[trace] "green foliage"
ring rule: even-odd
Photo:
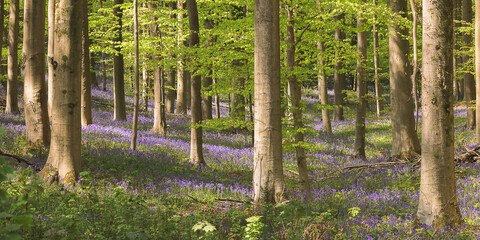
[[[263,224],[261,221],[262,216],[253,216],[246,219],[246,220],[248,223],[245,228],[245,232],[244,239],[249,240],[255,240],[260,238],[262,234],[264,226],[264,222]]]

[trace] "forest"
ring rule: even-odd
[[[480,0],[131,0],[0,0],[0,239],[290,239],[480,239],[480,127],[480,79]]]

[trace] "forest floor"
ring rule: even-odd
[[[206,127],[204,133],[204,154],[208,167],[197,168],[188,163],[189,139],[189,118],[176,115],[167,115],[168,131],[166,137],[150,132],[153,124],[152,108],[142,112],[139,121],[138,150],[129,150],[132,116],[128,114],[127,121],[112,121],[113,111],[108,105],[114,103],[111,93],[94,90],[94,124],[82,128],[82,155],[83,171],[78,185],[66,187],[60,184],[45,185],[36,175],[35,171],[25,165],[6,158],[3,164],[14,166],[15,170],[0,185],[10,196],[0,208],[0,230],[22,222],[21,229],[11,228],[24,239],[326,239],[479,239],[480,213],[480,163],[462,163],[457,165],[457,192],[459,205],[465,224],[459,228],[435,231],[426,226],[413,224],[418,204],[419,164],[415,162],[394,164],[386,167],[377,166],[379,163],[395,161],[389,158],[391,143],[391,123],[387,112],[382,118],[369,114],[367,121],[367,160],[353,158],[354,128],[354,111],[346,109],[347,121],[333,121],[333,135],[321,131],[321,107],[315,98],[305,98],[307,105],[305,115],[311,129],[306,138],[309,145],[308,160],[312,190],[312,200],[304,201],[298,182],[296,162],[286,140],[284,163],[287,201],[274,206],[267,206],[263,212],[255,211],[251,203],[253,156],[253,148],[250,135],[246,132],[234,133],[216,130],[212,127]],[[2,151],[21,156],[42,167],[48,155],[48,149],[32,149],[26,145],[24,115],[7,115],[0,109],[0,147]],[[473,143],[474,131],[465,129],[466,107],[458,106],[455,110],[455,134],[457,151]],[[366,164],[378,164],[375,166],[353,167]],[[127,99],[131,108],[132,99]]]

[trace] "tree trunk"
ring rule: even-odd
[[[389,25],[389,55],[390,85],[392,133],[392,156],[409,159],[417,156],[420,151],[420,144],[415,130],[414,109],[414,105],[412,95],[412,85],[410,71],[409,50],[409,41],[404,37],[409,35],[408,29],[403,26],[393,25]],[[388,0],[387,3],[390,9],[405,19],[407,16],[407,0]]]
[[[187,97],[186,93],[187,83],[187,74],[184,70],[184,60],[182,55],[179,56],[177,71],[177,94],[176,109],[176,113],[179,114],[186,115],[187,111]],[[183,37],[182,27],[181,23],[184,17],[183,13],[179,12],[177,18],[180,24],[178,28],[178,48],[180,48],[182,44],[184,44],[182,39]],[[177,9],[181,11],[184,10],[184,5],[183,0],[178,0]]]
[[[301,97],[301,84],[298,80],[294,72],[296,66],[295,53],[296,55],[294,20],[295,10],[291,1],[287,1],[285,5],[287,16],[286,32],[287,48],[288,91],[290,99],[291,111],[293,119],[293,127],[295,144],[299,144],[299,145],[295,147],[295,153],[299,174],[299,181],[303,189],[306,198],[309,199],[311,195],[311,191],[307,166],[305,150],[300,144],[304,141],[304,135],[300,128],[303,128]]]
[[[367,31],[357,32],[357,50],[358,54],[357,65],[357,96],[358,102],[356,112],[356,125],[354,150],[355,156],[361,158],[365,158],[365,133],[366,131],[365,126],[366,112],[367,102],[365,97],[366,93],[367,75],[366,76],[367,53]],[[364,19],[361,11],[358,15],[357,23],[357,27],[360,29],[364,27],[366,23],[366,19]],[[364,2],[366,1],[362,0]]]
[[[25,78],[24,89],[24,104],[25,112],[26,134],[27,141],[33,145],[48,146],[50,143],[50,124],[48,115],[47,96],[47,91],[45,81],[45,49],[41,47],[45,42],[45,8],[45,0],[26,0],[24,7],[24,26],[23,49],[24,74]]]
[[[166,84],[167,88],[166,92],[166,112],[169,113],[174,113],[175,111],[175,106],[174,106],[176,95],[174,88],[175,88],[175,77],[174,72],[168,72],[167,75],[167,80]]]
[[[377,116],[381,116],[384,107],[383,106],[382,94],[383,92],[382,86],[380,81],[379,70],[379,58],[378,54],[379,50],[379,42],[377,26],[375,23],[373,26],[373,46],[374,68],[374,74],[375,88],[375,92],[376,108]],[[374,21],[376,21],[377,17],[374,13],[373,19],[374,17]],[[373,0],[374,4],[377,5],[377,1]]]
[[[53,101],[53,90],[52,79],[54,78],[53,73],[54,69],[53,62],[54,49],[55,25],[55,4],[56,0],[48,0],[48,50],[47,54],[48,72],[48,92],[47,96],[48,100],[48,110],[49,120],[51,121],[52,108],[53,104],[52,99]]]
[[[457,70],[462,63],[462,59],[461,55],[456,53],[457,51],[461,51],[460,47],[460,42],[456,40],[456,38],[461,36],[461,34],[458,36],[455,35],[455,32],[453,32],[454,36],[453,35],[454,41],[454,46],[455,46],[453,58],[454,58],[454,73],[455,91],[456,101],[460,101],[464,100],[464,83],[463,78],[458,78],[457,75]],[[461,24],[462,18],[462,0],[453,0],[454,2],[454,29],[458,29],[463,26]]]
[[[343,58],[340,49],[341,44],[345,38],[345,34],[341,28],[337,27],[335,29],[335,41],[337,42],[337,46],[335,48],[335,61],[334,66],[335,70],[334,75],[334,104],[335,106],[333,114],[333,119],[338,121],[339,120],[344,120],[343,109],[345,103],[344,98],[345,100],[346,94],[342,91],[346,90],[346,78],[344,73],[342,73],[343,67]],[[344,18],[344,14],[342,13],[335,16],[335,21],[343,23]]]
[[[423,5],[423,54],[422,58],[423,64],[422,91],[422,157],[419,202],[417,217],[421,223],[432,226],[436,229],[443,229],[448,226],[454,227],[461,224],[461,214],[457,203],[455,179],[454,146],[454,133],[453,74],[453,31],[452,0],[424,0]]]
[[[2,16],[2,20],[0,20],[0,49],[3,49],[4,43],[4,37],[3,37],[6,31],[5,32],[4,25],[5,8],[5,4],[4,0],[0,0],[0,16]],[[3,67],[0,67],[0,74],[4,74]],[[2,56],[0,56],[0,64],[2,61]],[[0,83],[1,86],[3,84],[1,80]]]
[[[52,80],[53,94],[52,105],[52,134],[50,152],[46,163],[40,174],[45,179],[49,182],[58,177],[66,185],[75,185],[77,177],[82,168],[81,161],[81,68],[82,40],[82,23],[83,1],[60,0],[55,3],[55,30],[64,34],[57,34],[54,39],[56,48],[52,61],[54,78]]]
[[[418,18],[415,4],[414,0],[410,0],[410,5],[412,10],[413,24],[412,30],[413,46],[413,61],[412,59],[413,65],[413,71],[411,77],[412,84],[413,88],[413,92],[416,117],[415,120],[415,131],[417,132],[418,128],[419,118],[419,94],[417,78],[418,68],[418,54],[417,33],[417,22]]]
[[[148,111],[148,107],[149,99],[148,95],[149,83],[150,79],[149,78],[149,74],[146,68],[145,63],[146,62],[143,62],[142,73],[142,80],[143,88],[142,95],[144,103],[144,107],[143,109],[144,111]]]
[[[253,193],[253,199],[256,206],[260,207],[265,203],[270,203],[281,202],[284,197],[284,185],[282,158],[282,141],[281,108],[280,57],[279,11],[279,0],[259,0],[255,1],[254,14],[254,29],[255,33],[254,54],[254,74],[255,118],[254,129],[255,133],[254,154]]]
[[[233,91],[230,95],[231,107],[230,117],[234,119],[243,120],[245,119],[245,98],[241,93],[244,89],[245,82],[245,78],[243,77],[233,77],[231,80],[231,87]],[[234,65],[238,67],[239,70],[243,65],[243,63],[235,63]]]
[[[328,133],[332,133],[331,121],[330,120],[330,115],[328,107],[328,88],[326,74],[324,69],[325,63],[324,59],[322,55],[325,51],[324,43],[321,41],[317,41],[317,48],[320,52],[319,53],[319,61],[318,80],[317,78],[318,83],[319,97],[321,104],[325,105],[322,110],[322,118],[323,130]]]
[[[99,86],[96,75],[96,61],[95,56],[93,52],[90,52],[90,76],[91,82],[95,88],[98,88]]]
[[[134,22],[134,50],[135,54],[134,59],[134,80],[135,84],[134,91],[134,107],[133,114],[132,135],[130,149],[132,150],[136,150],[137,140],[138,117],[140,104],[139,103],[140,94],[139,93],[139,53],[138,30],[138,0],[133,0],[134,14],[133,12]]]
[[[90,44],[88,22],[88,8],[87,4],[83,4],[83,13],[82,36],[82,49],[83,54],[81,55],[82,59],[82,79],[81,102],[81,117],[82,125],[85,126],[92,124],[92,117],[91,94],[91,84],[90,61],[90,53],[89,46]]]
[[[480,0],[475,0],[475,70],[476,76],[475,74],[476,82],[476,99],[480,99]],[[480,101],[476,101],[476,122],[480,122]],[[476,124],[475,130],[476,138],[476,142],[480,144],[480,124]]]
[[[122,18],[123,14],[122,9],[117,5],[123,4],[123,0],[114,0],[115,7],[113,9],[113,14],[116,18],[117,24],[114,29],[115,34],[114,41],[115,41],[114,46],[115,51],[113,64],[114,70],[114,120],[126,120],[126,105],[125,101],[124,70],[124,60],[122,52],[121,54],[122,32]]]
[[[464,98],[466,102],[467,112],[467,128],[471,130],[475,129],[475,108],[473,105],[476,98],[475,87],[475,82],[474,75],[469,72],[464,72]],[[472,0],[463,0],[463,20],[466,24],[466,26],[470,26],[472,22]],[[464,33],[462,39],[464,48],[470,48],[472,44],[472,35],[468,34],[469,33]],[[467,54],[463,54],[463,63],[467,64],[470,60],[470,56],[467,52]]]
[[[202,127],[197,125],[201,123],[202,119],[201,96],[201,76],[194,72],[192,72],[191,84],[191,139],[190,158],[190,162],[195,165],[206,165],[203,155],[202,146]],[[187,0],[188,17],[189,21],[190,33],[190,42],[189,44],[192,49],[198,47],[199,41],[199,26],[197,4],[196,0]]]
[[[220,119],[221,115],[220,117],[220,104],[219,99],[220,101],[219,95],[217,90],[215,93],[215,104],[216,118],[219,119]],[[215,87],[216,89],[217,87],[217,80],[215,79],[213,79],[213,83]]]
[[[7,91],[6,106],[5,113],[16,114],[20,113],[18,105],[18,72],[19,74],[18,59],[19,23],[19,9],[20,7],[19,0],[10,0],[9,30],[8,39],[8,62]]]
[[[212,113],[212,96],[209,94],[205,94],[203,97],[202,107],[203,109],[204,118],[207,119],[211,119],[213,118]],[[203,87],[206,91],[210,91],[212,87],[213,81],[212,77],[208,75],[204,77],[203,83]],[[206,19],[205,22],[205,29],[209,30],[214,28],[214,21],[210,19]],[[207,41],[206,48],[207,48],[214,44],[216,40],[216,36],[209,36]],[[209,74],[213,73],[211,72],[213,71],[209,70]]]

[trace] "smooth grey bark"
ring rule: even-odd
[[[410,0],[410,5],[412,13],[412,19],[413,17],[412,23],[413,27],[412,28],[412,41],[413,45],[412,47],[413,53],[413,57],[412,61],[413,69],[411,77],[412,84],[413,88],[412,90],[414,98],[415,111],[416,115],[415,122],[415,131],[419,130],[418,129],[419,119],[419,94],[417,78],[418,73],[419,69],[418,64],[418,52],[417,29],[417,24],[418,18],[415,4],[415,0]]]
[[[91,84],[90,61],[90,50],[89,48],[90,44],[88,22],[88,8],[87,4],[83,4],[83,12],[82,35],[82,79],[81,102],[81,117],[82,125],[85,126],[92,124],[92,106],[91,99],[92,101],[91,92]]]
[[[343,58],[341,55],[340,47],[338,46],[345,38],[345,34],[341,28],[337,27],[335,29],[335,41],[337,42],[337,46],[335,48],[335,58],[334,69],[335,67],[334,76],[334,103],[333,120],[344,120],[343,108],[345,104],[345,100],[346,94],[342,91],[346,90],[346,80],[345,73],[342,72],[344,66],[343,62],[344,62]],[[334,17],[335,21],[343,23],[345,15],[344,13],[340,13]]]
[[[324,59],[322,55],[325,51],[325,47],[323,42],[321,41],[317,41],[317,48],[320,52],[319,53],[319,67],[317,80],[318,82],[319,98],[321,102],[321,104],[326,105],[328,105],[328,89],[326,74],[324,69],[325,63]],[[330,118],[330,112],[327,106],[325,106],[322,110],[322,118],[323,130],[328,133],[332,133],[332,128]]]
[[[125,72],[124,65],[124,58],[121,52],[121,42],[123,41],[122,34],[122,22],[123,10],[117,5],[123,4],[123,0],[114,0],[115,5],[113,9],[113,14],[116,18],[117,24],[114,28],[115,35],[113,40],[115,41],[114,46],[115,53],[113,57],[113,65],[114,71],[113,75],[114,89],[114,120],[126,120],[126,114],[125,91],[125,86],[124,76]]]
[[[280,72],[280,41],[279,18],[279,0],[256,0],[254,8],[254,30],[255,34],[254,51],[254,92],[255,110],[254,119],[254,170],[253,177],[253,199],[256,206],[260,207],[265,203],[272,203],[281,202],[284,198],[284,184],[282,156],[281,95]]]
[[[53,63],[53,74],[52,85],[53,89],[52,110],[52,135],[49,155],[44,167],[39,174],[48,182],[58,179],[62,181],[65,185],[74,185],[78,176],[82,169],[81,160],[81,66],[82,42],[82,19],[83,5],[84,1],[62,0],[58,0],[55,4],[55,30],[64,34],[56,34],[54,39],[55,53],[51,60]]]
[[[354,151],[355,156],[361,158],[365,158],[365,136],[366,130],[365,126],[366,114],[367,101],[365,97],[366,96],[367,74],[366,76],[367,53],[367,33],[364,29],[363,31],[357,33],[357,51],[358,55],[357,62],[357,100],[358,100],[356,112],[355,134]],[[358,14],[357,23],[357,28],[361,29],[366,25],[366,20],[363,16],[362,11]],[[365,3],[366,0],[361,1]]]
[[[136,150],[137,141],[138,117],[140,104],[139,103],[140,94],[139,93],[139,51],[138,28],[138,0],[133,0],[133,5],[134,9],[133,13],[134,21],[134,85],[135,83],[134,90],[134,108],[133,113],[132,134],[130,148],[132,150]]]
[[[53,87],[52,83],[53,75],[53,66],[54,44],[55,30],[54,32],[55,26],[55,4],[56,0],[48,0],[48,44],[47,42],[48,48],[47,52],[48,72],[48,87],[47,91],[48,91],[47,97],[48,107],[48,113],[50,121],[51,119],[51,109],[53,105],[52,101],[53,99]]]
[[[9,28],[8,41],[7,78],[7,89],[6,106],[5,113],[16,114],[20,114],[18,103],[18,77],[19,73],[18,58],[19,27],[19,15],[20,7],[19,0],[10,0]]]
[[[374,74],[375,90],[375,94],[376,108],[377,116],[380,116],[384,108],[383,103],[382,95],[383,93],[382,89],[383,87],[380,80],[379,71],[379,41],[377,25],[375,23],[373,26],[373,47],[374,69]],[[376,21],[377,17],[375,14],[373,15],[374,21]],[[377,5],[377,0],[373,0],[373,4]]]
[[[454,146],[454,117],[453,88],[453,5],[451,0],[423,0],[423,33],[422,60],[423,64],[422,85],[422,157],[419,202],[417,217],[420,223],[432,226],[436,229],[444,229],[449,226],[454,227],[462,224],[461,215],[457,201],[455,179]]]
[[[453,31],[454,45],[455,45],[454,54],[453,59],[454,57],[454,75],[455,91],[456,101],[460,101],[464,100],[464,82],[463,78],[458,78],[457,75],[457,71],[463,60],[461,56],[461,55],[456,53],[457,51],[461,51],[459,41],[456,39],[462,37],[460,36],[462,35],[458,36]],[[457,29],[463,26],[461,24],[462,16],[462,0],[452,0],[454,3],[454,28]]]
[[[212,96],[209,94],[204,94],[202,104],[202,108],[203,114],[205,119],[211,119],[213,118],[212,113]],[[203,89],[206,91],[210,91],[212,87],[213,81],[212,77],[210,76],[212,72],[212,70],[210,70],[208,75],[204,77],[203,84]],[[210,30],[214,28],[214,21],[210,19],[206,19],[205,22],[205,29]],[[207,48],[214,44],[216,41],[216,36],[214,36],[210,35],[207,40],[206,47]]]
[[[467,111],[467,129],[471,130],[475,128],[475,111],[474,102],[476,98],[475,83],[474,75],[468,71],[463,74],[464,84],[464,98],[466,103]],[[472,22],[472,0],[464,0],[462,5],[463,9],[462,13],[463,19],[462,19],[466,24],[466,26],[470,26]],[[464,48],[470,48],[472,45],[472,35],[464,33],[462,37],[463,44]],[[463,63],[468,63],[470,60],[470,55],[463,53]]]
[[[177,69],[177,91],[176,110],[177,114],[187,115],[187,92],[186,88],[190,86],[187,85],[187,78],[189,78],[189,74],[184,70],[184,60],[182,55],[180,55],[178,60]],[[182,25],[180,24],[178,28],[178,47],[179,49],[183,43],[184,45],[183,38]],[[178,0],[177,5],[177,10],[184,10],[184,5],[183,0]],[[180,12],[176,15],[179,22],[183,21],[184,17],[183,13]]]
[[[45,44],[45,0],[26,0],[24,6],[24,21],[23,44],[23,49],[24,75],[25,79],[24,86],[24,102],[25,114],[26,136],[27,141],[33,145],[46,146],[50,145],[50,125],[48,113],[47,98],[47,92],[45,80],[45,48],[37,47]]]
[[[414,104],[412,96],[412,91],[411,70],[409,57],[410,53],[409,42],[406,37],[409,33],[408,28],[392,23],[389,27],[389,64],[390,86],[392,134],[392,148],[391,155],[403,159],[410,159],[418,156],[420,152],[420,146],[418,137],[415,130],[414,108]],[[407,0],[388,0],[387,4],[390,9],[400,17],[407,18]]]

